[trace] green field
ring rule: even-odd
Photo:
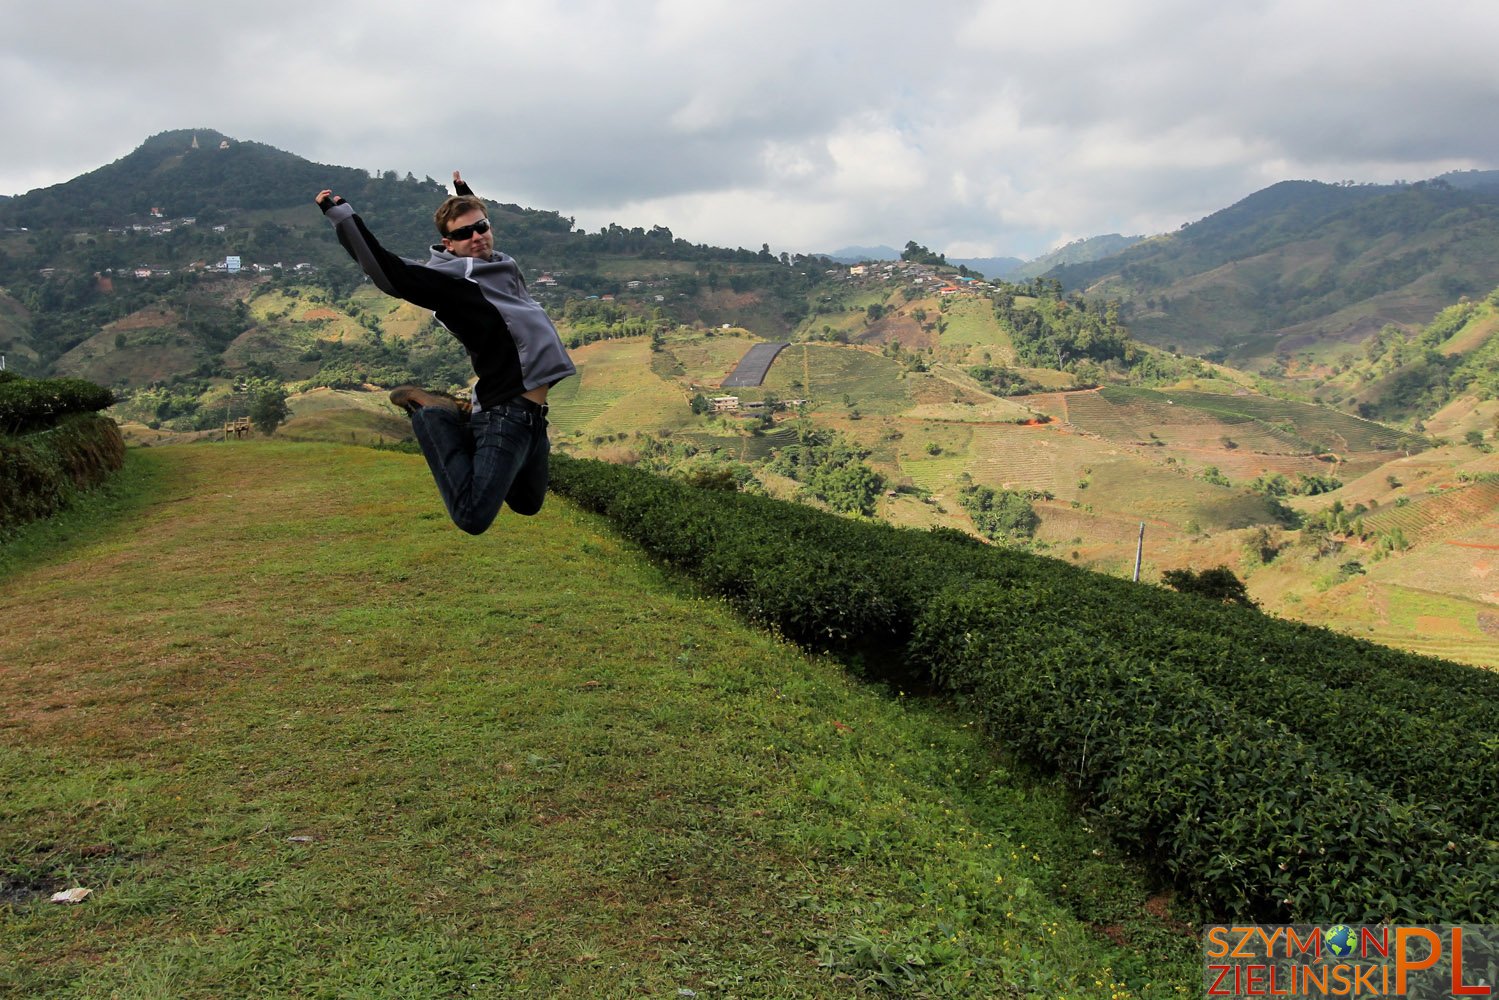
[[[358,444],[394,443],[412,438],[410,423],[406,416],[389,403],[384,392],[368,393],[320,389],[288,399],[291,418],[277,430],[277,435],[288,440]]]
[[[1013,363],[1015,359],[1014,347],[1008,334],[999,323],[992,304],[988,299],[963,296],[951,300],[946,311],[940,315],[948,324],[941,336],[941,345],[970,348],[982,348],[990,353],[995,363]]]
[[[1117,410],[1124,420],[1151,426],[1158,423],[1219,423],[1230,429],[1226,433],[1253,434],[1269,440],[1254,442],[1264,451],[1290,452],[1319,450],[1357,453],[1422,447],[1424,443],[1413,436],[1326,408],[1265,396],[1109,387],[1100,391],[1099,396]]]
[[[647,563],[600,521],[554,498],[536,519],[505,514],[488,535],[471,539],[446,522],[421,457],[351,447],[253,443],[134,450],[114,492],[10,541],[0,555],[0,694],[9,708],[0,725],[0,913],[0,994],[57,998],[660,996],[808,997],[1025,995],[1080,1000],[1191,996],[1200,967],[1196,946],[1159,899],[1068,809],[1064,792],[995,760],[966,717],[942,705],[852,682],[836,661],[808,656],[745,625]],[[79,885],[93,894],[74,907],[48,904],[49,894]]]
[[[876,352],[855,348],[818,344],[794,344],[782,352],[770,369],[764,384],[765,390],[782,398],[807,398],[817,405],[835,409],[851,407],[867,414],[896,414],[912,403],[898,364]],[[800,382],[801,389],[794,388],[791,382]]]

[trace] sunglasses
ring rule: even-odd
[[[471,239],[474,235],[486,233],[491,229],[491,222],[486,218],[474,223],[453,229],[447,233],[447,239],[457,242]]]

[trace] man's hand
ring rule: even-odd
[[[329,189],[324,189],[315,197],[315,202],[320,209],[326,213],[332,207],[345,202],[341,197],[336,195]]]
[[[463,195],[472,196],[473,192],[462,178],[460,171],[455,169],[452,175],[455,195]]]

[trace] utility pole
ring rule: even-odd
[[[1139,527],[1139,534],[1137,542],[1137,553],[1134,568],[1133,579],[1134,583],[1139,581],[1143,549],[1143,538],[1145,530],[1145,522],[1141,521]]]

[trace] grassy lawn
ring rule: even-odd
[[[1164,903],[1070,812],[1063,793],[998,760],[954,709],[855,682],[841,668],[753,630],[651,566],[598,520],[554,499],[536,519],[505,513],[487,535],[471,539],[447,523],[420,456],[327,445],[246,443],[133,450],[117,484],[78,510],[5,542],[0,557],[0,697],[0,923],[0,995],[137,998],[567,996],[906,996],[1167,997],[1195,995],[1196,947]],[[78,906],[50,905],[51,893],[78,885],[94,891]]]

